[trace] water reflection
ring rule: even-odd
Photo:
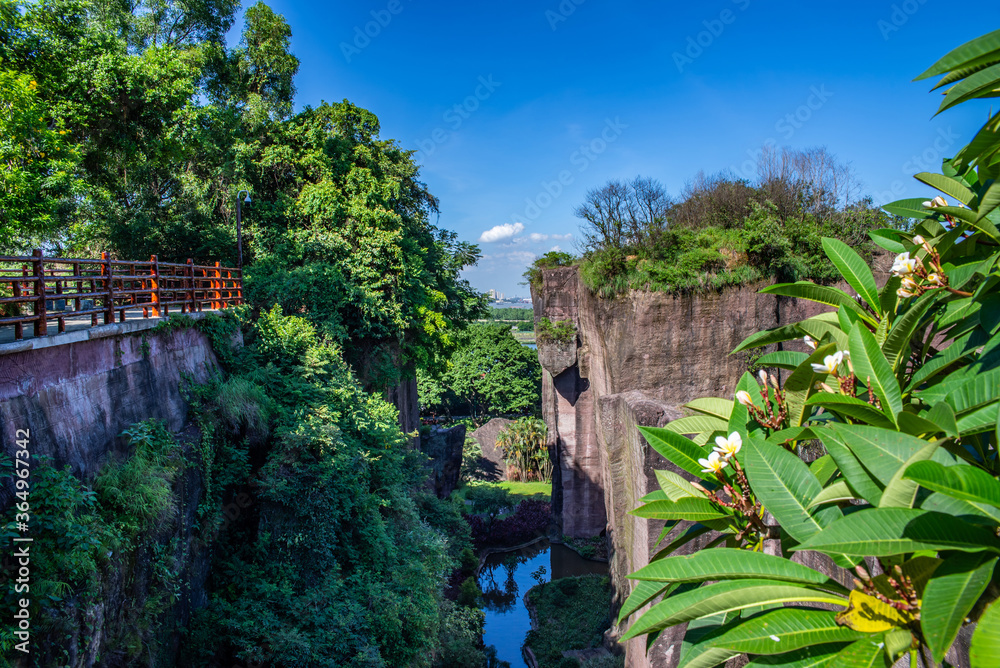
[[[560,544],[553,545],[545,540],[513,551],[490,555],[479,573],[478,582],[484,596],[485,620],[484,643],[496,646],[498,659],[510,662],[514,668],[525,665],[521,653],[521,647],[530,628],[530,618],[523,601],[524,594],[533,586],[564,577],[592,574],[608,574],[607,564],[585,560],[572,550]]]

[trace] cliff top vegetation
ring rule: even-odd
[[[860,198],[851,171],[824,149],[796,150],[765,147],[758,157],[758,177],[754,182],[724,173],[708,176],[700,172],[675,200],[657,180],[641,177],[626,181],[614,180],[588,192],[585,202],[577,208],[576,215],[583,220],[580,258],[553,252],[539,259],[525,276],[538,286],[542,269],[577,263],[586,285],[608,298],[629,289],[672,292],[684,292],[744,284],[771,277],[784,281],[810,279],[825,283],[838,278],[823,254],[821,239],[826,236],[844,241],[870,263],[880,249],[868,236],[869,230],[903,227],[903,220],[879,210],[869,198]]]

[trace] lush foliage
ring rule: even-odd
[[[541,369],[535,351],[522,345],[512,335],[508,326],[497,323],[475,323],[466,330],[455,333],[456,349],[442,371],[418,370],[418,384],[422,413],[434,413],[450,415],[470,415],[479,423],[499,415],[536,414],[540,409]]]
[[[507,476],[510,481],[551,481],[553,466],[547,444],[547,427],[541,419],[525,417],[514,421],[498,433],[495,445],[503,454],[507,468]]]
[[[561,320],[553,323],[549,318],[544,317],[539,320],[537,331],[537,339],[538,343],[550,343],[560,345],[569,345],[575,343],[577,332],[575,324],[572,320]]]
[[[511,515],[491,521],[478,515],[470,515],[466,517],[471,528],[473,542],[477,548],[493,546],[509,547],[522,544],[544,534],[551,520],[551,506],[547,501],[529,499],[520,502]]]
[[[609,605],[611,594],[610,579],[606,576],[590,575],[563,578],[532,588],[528,594],[528,602],[534,609],[539,623],[538,627],[529,632],[525,642],[533,650],[541,668],[563,668],[563,651],[588,649],[602,646],[603,634],[611,624]],[[570,665],[580,666],[580,662],[574,659]]]
[[[964,204],[950,207],[942,196],[926,202],[897,202],[887,209],[919,219],[911,233],[885,229],[871,232],[873,241],[898,254],[890,281],[880,290],[863,259],[840,240],[823,239],[825,255],[858,296],[806,282],[773,286],[765,292],[808,299],[834,307],[835,311],[749,337],[737,350],[805,338],[803,351],[777,351],[761,357],[760,365],[784,370],[782,384],[774,374],[744,375],[731,399],[699,399],[687,405],[695,413],[662,429],[641,429],[651,446],[691,476],[658,470],[659,487],[635,513],[646,518],[696,523],[663,548],[648,566],[631,575],[638,583],[622,610],[622,620],[646,603],[663,597],[633,623],[626,637],[657,634],[665,628],[698,619],[713,621],[690,635],[682,665],[708,668],[746,652],[754,665],[887,665],[908,654],[911,666],[941,664],[963,626],[975,622],[970,661],[977,668],[997,663],[993,650],[1000,641],[1000,589],[995,570],[1000,552],[1000,461],[997,456],[1000,422],[1000,216],[991,194],[1000,140],[995,115],[972,143],[944,164],[944,174],[917,177]],[[947,100],[991,95],[994,79],[975,73],[1000,59],[1000,31],[953,50],[923,76],[943,75]],[[855,577],[837,577],[794,562],[788,557],[801,551],[820,551]],[[709,547],[689,556],[668,556],[689,540],[713,531]],[[808,444],[817,439],[826,451],[808,465],[803,459]]]
[[[516,322],[533,321],[533,310],[529,308],[503,308],[491,307],[489,313],[489,319],[493,321],[504,322]]]
[[[576,212],[585,222],[581,276],[590,287],[609,297],[628,289],[664,291],[669,292],[719,288],[774,277],[783,280],[813,279],[825,283],[837,278],[822,254],[821,237],[838,238],[857,248],[868,261],[879,248],[867,238],[867,231],[899,222],[874,208],[868,199],[855,200],[849,172],[823,150],[777,152],[768,148],[761,153],[758,182],[735,179],[725,174],[710,178],[699,175],[675,203],[658,182],[640,178],[628,183],[613,181],[588,193],[587,200]]]
[[[438,203],[421,182],[410,152],[380,137],[377,116],[346,101],[291,113],[298,59],[289,52],[291,32],[286,20],[261,2],[246,8],[240,44],[228,46],[225,37],[241,5],[233,0],[117,3],[106,0],[1,1],[0,9],[0,248],[8,252],[41,244],[50,252],[92,257],[105,249],[120,258],[143,259],[157,253],[162,260],[236,263],[236,193],[248,189],[253,201],[242,208],[247,295],[258,308],[280,303],[285,313],[305,314],[331,339],[353,343],[343,351],[366,387],[384,389],[418,365],[438,364],[451,348],[451,329],[482,313],[485,302],[458,273],[479,258],[479,250],[431,224]]]
[[[442,589],[468,540],[468,528],[453,504],[410,492],[421,476],[417,453],[407,450],[393,406],[361,390],[335,347],[305,319],[282,316],[277,308],[264,314],[248,334],[249,346],[226,385],[240,384],[226,392],[207,391],[198,405],[202,424],[217,423],[216,442],[236,441],[251,444],[250,459],[259,463],[241,480],[227,482],[225,489],[240,489],[252,483],[255,490],[253,511],[226,527],[217,550],[215,585],[208,608],[200,613],[188,647],[188,662],[208,661],[210,656],[282,666],[327,665],[361,666],[434,665],[435,657],[475,654],[476,647],[462,647],[478,623],[466,613],[454,611],[442,599]],[[253,436],[262,413],[275,423],[267,441]],[[250,409],[247,404],[260,402],[261,392],[273,404]]]
[[[542,274],[543,270],[553,268],[567,266],[571,266],[576,262],[576,258],[572,255],[568,253],[560,251],[549,251],[537,259],[532,264],[525,273],[524,277],[530,285],[537,288],[542,284]]]

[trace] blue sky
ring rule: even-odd
[[[462,239],[479,243],[485,257],[465,275],[478,289],[528,295],[520,276],[535,256],[556,247],[572,251],[579,233],[574,211],[589,190],[617,177],[654,176],[675,196],[699,170],[744,172],[747,163],[765,142],[796,148],[823,146],[853,168],[864,188],[878,202],[927,194],[911,174],[940,168],[940,161],[962,146],[986,118],[987,106],[954,109],[932,119],[939,101],[928,83],[911,80],[949,49],[1000,26],[1000,5],[980,4],[972,21],[942,20],[955,6],[942,0],[794,3],[728,0],[683,3],[588,0],[437,2],[406,0],[316,2],[273,0],[268,3],[292,25],[292,49],[302,62],[297,81],[296,107],[346,99],[372,111],[381,119],[382,136],[419,151],[422,178],[441,201],[440,227],[456,230]]]

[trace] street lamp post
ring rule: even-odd
[[[237,233],[238,253],[238,268],[242,269],[243,262],[241,225],[242,215],[241,211],[243,202],[250,203],[252,201],[248,190],[242,190],[237,193],[236,212]]]

